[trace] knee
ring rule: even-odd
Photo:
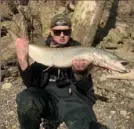
[[[29,88],[24,90],[23,91],[18,94],[17,93],[16,100],[17,104],[24,102],[28,102],[26,100],[30,99],[31,95],[29,91]]]
[[[26,112],[34,108],[35,107],[34,102],[35,100],[34,93],[33,93],[30,91],[34,89],[31,88],[27,88],[29,89],[26,89],[17,95],[16,98],[17,110],[20,112]]]

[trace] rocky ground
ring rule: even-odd
[[[106,76],[108,73],[108,71],[100,68],[95,68],[91,71],[94,85],[95,95],[96,93],[97,97],[96,103],[94,105],[94,110],[99,122],[104,125],[106,129],[134,129],[134,80],[123,80],[107,79]],[[130,62],[129,67],[134,68],[134,63],[133,65],[134,58],[133,53],[134,55],[134,24],[133,26],[134,21],[133,6],[131,9],[131,1],[120,1],[119,4],[116,0],[113,11],[112,10],[109,18],[111,22],[109,24],[107,19],[109,15],[109,11],[107,11],[111,9],[111,3],[108,1],[106,9],[104,12],[100,26],[99,31],[98,29],[96,40],[96,44],[101,41],[97,46],[98,47],[106,49],[113,52],[126,59]],[[1,69],[1,77],[2,82],[0,88],[0,129],[18,129],[19,127],[16,110],[16,105],[15,101],[16,95],[24,89],[22,82],[17,69],[16,63],[16,59],[14,55],[14,49],[8,49],[12,47],[11,42],[9,35],[2,37],[0,46],[1,50],[1,56],[0,58],[2,66]],[[64,124],[59,128],[63,129],[66,128]],[[116,5],[118,5],[117,13],[115,10]],[[117,18],[113,26],[114,18]],[[111,29],[110,27],[111,24]]]

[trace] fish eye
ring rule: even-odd
[[[124,66],[125,66],[129,63],[127,61],[123,61],[120,63]]]

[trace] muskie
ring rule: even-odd
[[[72,61],[76,59],[84,59],[90,61],[88,62],[92,62],[92,64],[98,66],[113,70],[120,72],[127,72],[127,69],[123,66],[129,63],[125,60],[117,56],[113,53],[100,49],[92,47],[84,47],[80,46],[76,47],[58,48],[53,48],[45,47],[41,45],[41,46],[34,44],[30,44],[29,47],[29,56],[36,61],[47,66],[53,66],[62,68],[65,67],[69,67],[72,65]]]
[[[76,59],[83,59],[87,60],[93,64],[94,65],[106,68],[112,70],[120,72],[128,72],[128,69],[126,69],[125,65],[129,64],[127,63],[129,62],[119,57],[113,53],[108,51],[93,47],[85,47],[81,46],[75,47],[57,48],[51,48],[41,45],[33,44],[29,44],[29,56],[34,60],[37,62],[50,67],[61,67],[59,68],[71,67],[72,65],[72,61]],[[9,32],[9,33],[14,40],[17,38],[17,35],[10,31]]]

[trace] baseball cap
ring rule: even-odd
[[[67,26],[71,27],[72,23],[71,24],[71,20],[67,15],[63,14],[58,14],[56,15],[52,18],[50,27],[53,28],[51,27],[58,26]]]

